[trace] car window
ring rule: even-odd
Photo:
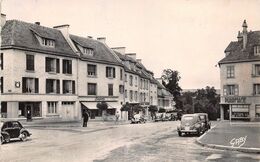
[[[12,122],[8,122],[7,125],[8,128],[12,128],[13,126]]]
[[[189,121],[194,119],[194,117],[192,116],[184,116],[183,119],[185,121]]]
[[[13,122],[12,125],[13,123],[13,127],[18,128],[20,128],[20,126],[18,122]]]

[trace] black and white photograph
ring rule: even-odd
[[[111,0],[0,0],[1,23],[0,56],[0,162],[205,162],[260,162],[260,0]]]

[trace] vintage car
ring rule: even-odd
[[[1,144],[6,143],[7,143],[12,139],[20,139],[22,141],[26,141],[28,136],[29,138],[31,135],[28,130],[25,129],[19,121],[0,121],[1,139]]]
[[[205,125],[205,127],[206,131],[210,129],[211,128],[211,124],[208,118],[208,114],[206,113],[195,113],[199,115],[199,117],[201,120]]]
[[[204,133],[204,132],[208,130],[208,129],[205,123],[201,118],[200,114],[186,114],[182,116],[180,125],[177,127],[178,135],[181,136],[182,136],[183,132],[185,134],[195,134],[199,136]]]
[[[147,120],[145,116],[140,114],[135,114],[131,119],[131,124],[140,123],[145,123]]]

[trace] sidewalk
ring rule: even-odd
[[[234,123],[230,123],[225,121],[221,121],[213,128],[197,139],[197,143],[201,144],[201,145],[213,148],[224,149],[239,151],[246,152],[256,153],[260,153],[260,123],[240,123],[238,122]]]

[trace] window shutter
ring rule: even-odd
[[[38,93],[39,89],[39,82],[38,78],[35,78],[35,93]]]
[[[227,94],[227,85],[224,85],[223,88],[223,95],[226,96]]]
[[[56,80],[56,87],[57,85],[56,90],[57,90],[56,93],[59,94],[60,94],[60,80]]]
[[[51,70],[50,59],[48,58],[46,58],[46,61],[45,66],[46,72],[52,71]]]
[[[1,70],[3,70],[3,65],[4,61],[3,58],[3,54],[2,52],[0,58],[1,56],[0,60],[1,58]]]
[[[3,77],[1,77],[0,82],[1,86],[0,84],[1,88],[1,93],[3,93],[3,86],[4,88],[3,84],[4,85],[3,81]]]
[[[252,76],[255,76],[256,74],[255,68],[255,64],[253,64],[252,67]]]
[[[72,94],[75,94],[75,81],[72,81]]]
[[[66,61],[64,59],[63,61],[62,64],[63,62],[62,68],[63,66],[63,74],[65,74],[65,68],[66,64],[65,66]]]
[[[257,85],[255,84],[253,84],[253,95],[256,95],[257,90],[256,89]]]
[[[56,61],[56,73],[59,73],[60,71],[60,60],[58,58]]]
[[[72,61],[70,61],[72,60],[68,61],[68,73],[71,74],[72,74]]]
[[[24,76],[22,79],[22,92],[25,93],[26,91],[26,78]]]
[[[49,86],[50,84],[48,79],[46,79],[46,93],[47,93],[51,92],[49,90]]]
[[[106,77],[110,76],[108,74],[108,67],[106,67]]]
[[[235,95],[239,95],[239,85],[236,84],[235,87]]]
[[[63,94],[65,94],[65,80],[63,80],[62,83]]]
[[[115,78],[116,77],[115,68],[113,68],[113,78]]]

